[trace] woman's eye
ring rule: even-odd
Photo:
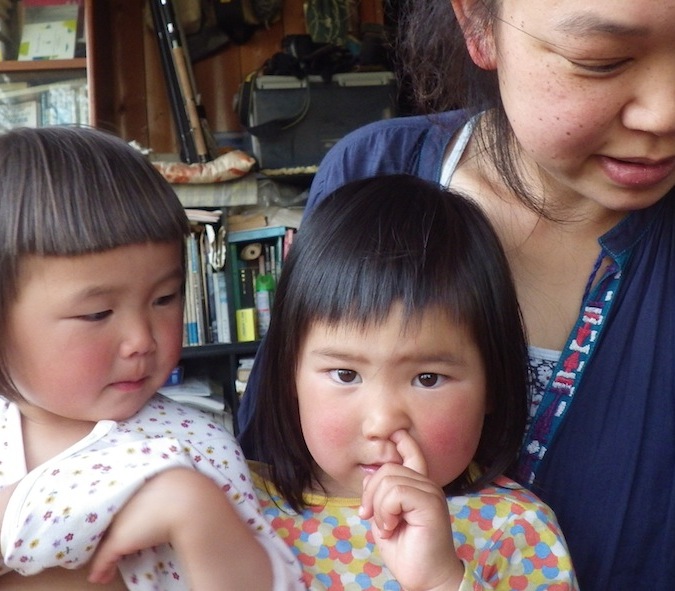
[[[345,369],[335,369],[330,371],[330,374],[333,379],[334,380],[340,383],[347,384],[360,383],[360,379],[359,375],[356,371]]]
[[[630,60],[622,60],[608,63],[592,62],[580,62],[572,60],[569,60],[572,65],[587,72],[599,74],[611,74],[623,68]]]
[[[431,388],[438,385],[443,381],[444,377],[439,374],[433,373],[424,373],[417,375],[413,382],[414,386],[420,386],[426,388]]]

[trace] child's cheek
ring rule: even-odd
[[[446,420],[427,425],[418,442],[422,450],[427,463],[429,478],[440,486],[444,486],[459,476],[473,460],[480,438],[482,426],[482,421],[456,422],[450,422]]]

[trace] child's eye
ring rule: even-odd
[[[103,320],[108,317],[112,314],[112,310],[106,310],[104,311],[98,312],[90,314],[82,315],[77,316],[78,319],[83,320],[89,322],[95,322]]]
[[[439,385],[444,381],[445,377],[439,374],[433,373],[423,373],[417,375],[413,381],[413,385],[422,387],[427,388],[431,388]]]
[[[360,383],[360,377],[358,372],[352,370],[346,369],[334,369],[329,372],[332,379],[339,383],[348,384]]]

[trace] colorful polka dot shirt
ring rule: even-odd
[[[461,590],[548,591],[573,591],[578,589],[566,543],[552,511],[535,496],[511,480],[502,477],[492,486],[472,494],[447,498],[457,553],[466,568]],[[337,591],[399,591],[401,587],[381,560],[370,530],[370,523],[358,516],[359,498],[328,498],[315,494],[307,496],[310,506],[299,515],[280,497],[272,485],[254,472],[254,485],[264,513],[276,531],[292,549],[303,567],[305,583],[309,589]]]

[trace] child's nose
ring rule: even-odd
[[[368,439],[389,439],[394,432],[401,429],[408,430],[411,425],[410,415],[404,399],[399,393],[392,389],[383,386],[375,389],[371,392],[363,409],[363,418],[362,429],[364,437]]]
[[[156,343],[152,324],[148,319],[142,318],[138,318],[132,320],[125,324],[122,337],[121,354],[125,357],[147,354],[153,352],[156,348]]]

